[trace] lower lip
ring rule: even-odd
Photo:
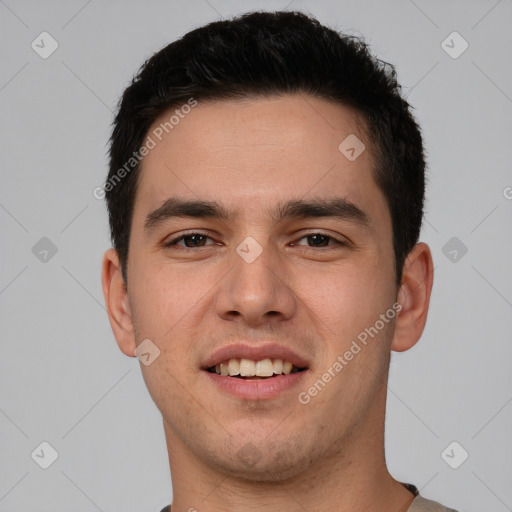
[[[215,373],[204,371],[209,379],[224,392],[245,400],[262,400],[274,398],[298,385],[308,370],[286,375],[282,374],[274,377],[258,380],[248,380],[219,375]]]

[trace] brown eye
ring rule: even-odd
[[[194,248],[203,247],[207,245],[212,245],[212,243],[205,243],[209,240],[213,241],[207,234],[196,232],[182,235],[169,241],[170,242],[164,243],[165,247],[177,246],[187,248]]]
[[[299,239],[299,243],[292,245],[306,245],[313,248],[318,247],[320,248],[335,245],[345,245],[342,241],[338,240],[331,236],[327,234],[319,232],[320,233],[314,233],[308,234],[304,236]],[[303,239],[307,243],[300,243]]]
[[[192,235],[188,235],[183,237],[182,239],[186,247],[191,247],[204,246],[206,241],[207,237],[198,234],[194,234]]]
[[[310,244],[311,245],[316,247],[329,245],[329,241],[332,238],[322,234],[315,234],[313,235],[308,235],[306,238]]]

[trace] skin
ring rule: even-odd
[[[304,94],[260,99],[201,102],[144,158],[135,203],[125,288],[116,251],[109,249],[104,256],[102,281],[110,322],[120,350],[130,357],[141,340],[149,338],[162,352],[150,366],[140,365],[147,387],[163,417],[173,483],[173,512],[196,509],[200,512],[243,510],[292,511],[407,510],[414,496],[388,474],[384,452],[384,417],[390,352],[410,349],[420,338],[426,321],[433,277],[432,253],[424,243],[417,244],[406,259],[400,288],[395,282],[391,219],[385,198],[373,179],[371,145],[355,110]],[[221,393],[203,374],[199,365],[216,349],[240,340],[255,345],[267,341],[286,344],[311,362],[300,386],[269,400],[243,400]],[[327,217],[275,221],[268,210],[289,199],[327,199],[341,196],[358,206],[370,219],[367,228],[352,220]],[[228,219],[170,218],[145,231],[145,218],[172,196],[215,201],[239,215]],[[307,390],[351,345],[356,336],[374,323],[398,300],[402,309],[306,406],[297,400],[298,392]],[[355,134],[367,148],[355,161],[349,161],[337,147],[350,134]],[[249,235],[264,249],[252,264],[242,260],[235,248]],[[163,243],[189,230],[210,231],[210,237],[174,246],[164,248]],[[260,458],[250,467],[236,453],[250,443]],[[306,236],[320,232],[333,238],[321,245]],[[169,117],[168,112],[155,121],[154,127]]]

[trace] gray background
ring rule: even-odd
[[[101,257],[109,243],[105,205],[93,197],[93,189],[103,183],[107,167],[106,151],[114,107],[126,84],[147,57],[188,30],[213,20],[256,9],[297,9],[313,13],[323,22],[348,32],[365,36],[378,56],[397,65],[399,78],[423,128],[430,169],[426,220],[421,238],[433,248],[435,279],[430,315],[423,338],[412,351],[393,355],[389,392],[386,449],[391,472],[396,478],[416,484],[424,494],[466,512],[512,510],[512,409],[511,362],[512,262],[511,222],[512,218],[511,126],[512,112],[512,4],[511,0],[451,1],[400,0],[390,1],[247,1],[205,0],[129,2],[85,0],[43,2],[0,0],[0,99],[2,134],[0,141],[0,226],[3,240],[0,273],[1,350],[0,363],[0,511],[156,511],[171,501],[172,493],[160,416],[145,388],[137,360],[123,356],[116,345],[105,313],[100,283]],[[455,30],[470,44],[458,59],[448,55],[441,43]],[[30,46],[46,30],[60,46],[45,60]],[[46,440],[60,455],[47,470],[37,465],[52,454],[38,445]],[[58,248],[56,254],[44,253],[47,241],[39,242],[45,236]],[[451,53],[460,51],[462,41],[448,38]],[[445,457],[440,455],[453,440],[460,444]],[[456,469],[449,467],[461,462],[464,448],[470,457]]]

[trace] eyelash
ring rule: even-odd
[[[172,239],[164,244],[165,247],[169,247],[177,245],[177,243],[184,239],[192,236],[197,235],[208,238],[211,238],[209,234],[209,233],[202,232],[198,231],[192,231],[194,232],[190,232],[183,234],[179,235],[179,236]],[[194,248],[182,247],[185,249],[192,249]]]
[[[297,240],[301,240],[308,237],[316,235],[320,235],[325,237],[334,242],[333,244],[328,244],[327,246],[323,247],[308,246],[308,249],[327,249],[328,247],[339,246],[345,247],[348,246],[348,243],[341,241],[330,235],[326,233],[319,231],[309,233],[305,234]],[[197,235],[208,238],[211,238],[209,233],[197,231],[193,231],[188,233],[182,234],[165,243],[163,247],[169,248],[177,245],[181,241],[187,238],[192,236]],[[204,247],[205,246],[195,247],[178,246],[186,250],[191,250]],[[294,246],[299,244],[293,243]],[[211,245],[216,245],[214,244],[208,244]]]

